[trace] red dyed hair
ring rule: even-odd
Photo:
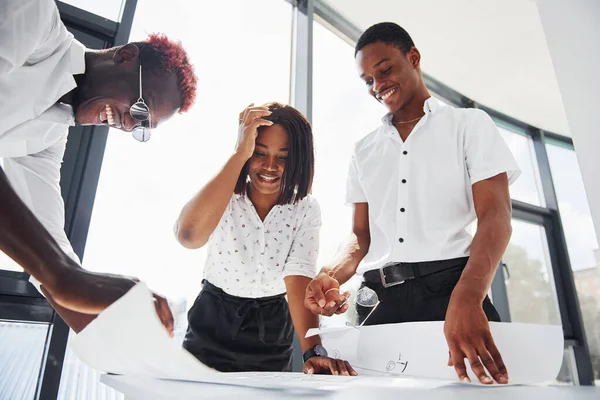
[[[176,73],[181,93],[181,105],[179,113],[187,112],[195,101],[197,85],[197,78],[195,74],[193,65],[190,62],[187,53],[179,41],[172,41],[164,34],[153,33],[149,35],[149,38],[142,42],[135,42],[140,51],[144,66],[154,70],[158,70],[165,73]]]

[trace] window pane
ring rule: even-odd
[[[562,325],[548,250],[545,228],[539,225],[514,219],[512,223],[513,231],[511,239],[502,259],[508,271],[504,273],[507,294],[510,312],[511,322]],[[560,384],[572,384],[574,380],[574,372],[576,368],[571,348],[567,347],[564,352],[562,365],[556,380],[547,383]]]
[[[181,12],[191,9],[187,0],[171,0],[167,8],[163,1],[138,1],[130,40],[144,40],[150,32],[164,32],[171,39],[181,41],[195,66],[199,80],[196,104],[188,113],[174,117],[154,131],[150,142],[140,144],[128,133],[110,130],[101,171],[83,262],[86,269],[137,276],[155,290],[167,296],[176,320],[176,338],[181,341],[187,326],[186,312],[199,292],[206,255],[205,249],[193,251],[183,248],[174,237],[173,228],[182,206],[218,172],[234,149],[237,140],[238,114],[250,103],[260,104],[270,101],[289,103],[292,5],[282,0],[263,0],[255,1],[237,0],[210,2],[210,12]]]
[[[600,380],[600,251],[584,187],[575,152],[570,149],[548,144],[547,149],[553,179],[570,259],[580,304],[587,340],[591,355],[596,380]]]
[[[325,27],[315,21],[313,34],[314,38],[313,57],[314,62],[313,77],[313,128],[315,136],[316,166],[313,192],[321,207],[323,224],[321,232],[321,249],[318,263],[319,267],[332,260],[338,247],[350,232],[352,217],[352,207],[344,206],[347,169],[354,143],[378,127],[387,110],[369,95],[367,88],[359,77],[355,65],[353,47]],[[350,308],[345,314],[322,319],[322,325],[332,325],[343,324],[348,318],[353,321],[355,317],[352,303]],[[345,285],[345,289],[355,293],[360,281],[359,277],[355,277]]]
[[[537,163],[531,138],[509,130],[498,125],[498,129],[509,147],[516,160],[518,165],[521,170],[521,174],[517,180],[510,186],[510,194],[512,199],[521,201],[540,206],[545,206],[539,173]]]
[[[92,400],[123,400],[125,395],[100,382],[101,372],[95,370],[89,367],[81,361],[77,357],[69,345],[67,347],[65,354],[61,376],[61,383],[59,388],[58,399],[71,400],[77,400],[81,399]]]
[[[120,22],[122,15],[122,10],[126,0],[105,0],[101,1],[95,0],[61,0],[62,2],[84,10],[97,15],[116,22]]]
[[[0,399],[33,399],[37,388],[41,365],[44,354],[49,325],[40,323],[26,323],[0,320],[0,341],[1,345],[0,358]]]
[[[513,231],[512,237],[503,257],[503,262],[507,265],[508,272],[505,276],[505,281],[511,318],[512,322],[547,324],[561,324],[560,316],[548,250],[545,230],[542,226],[518,220],[512,220]]]

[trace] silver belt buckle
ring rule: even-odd
[[[383,269],[389,266],[397,263],[391,263],[383,266],[384,267],[379,268],[379,272],[382,285],[385,288],[387,288],[401,284],[405,282],[405,280],[388,284],[386,281],[385,275]]]

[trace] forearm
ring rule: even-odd
[[[341,284],[347,282],[355,274],[359,264],[368,252],[370,244],[370,236],[367,234],[358,234],[353,232],[346,241],[343,246],[341,246],[333,261],[326,266],[322,268],[321,273],[325,273],[334,278]]]
[[[316,335],[305,339],[306,332],[310,329],[319,327],[319,316],[312,313],[304,306],[304,297],[307,285],[312,279],[302,276],[289,276],[284,279],[287,289],[288,303],[293,324],[303,353],[316,345],[321,343],[320,337]]]
[[[92,321],[97,317],[97,314],[88,314],[80,313],[75,311],[69,310],[59,305],[54,299],[51,294],[47,292],[43,285],[41,289],[46,299],[57,313],[58,313],[65,322],[75,333],[79,333],[81,331]]]
[[[176,230],[178,239],[182,245],[192,248],[197,248],[203,246],[207,241],[219,222],[233,193],[240,173],[247,159],[235,152],[228,160],[218,174],[195,195],[183,208],[178,219]]]
[[[495,274],[498,265],[505,251],[510,239],[512,231],[510,215],[494,215],[479,221],[477,232],[473,240],[470,257],[468,262],[456,287],[457,292],[472,296],[479,301],[484,299],[488,291]]]
[[[44,286],[51,290],[55,287],[63,272],[70,267],[79,266],[63,252],[53,238],[14,191],[9,182],[3,170],[0,167],[0,249],[24,268],[25,271],[41,282]]]

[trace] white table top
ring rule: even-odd
[[[600,400],[600,387],[550,386],[500,386],[484,387],[480,385],[466,385],[458,383],[401,378],[384,380],[371,378],[357,379],[345,377],[315,376],[314,383],[308,382],[301,374],[289,373],[284,380],[291,383],[287,389],[283,387],[281,376],[273,379],[273,383],[269,389],[256,387],[238,386],[247,384],[260,386],[264,379],[257,379],[255,383],[245,377],[241,380],[233,374],[231,379],[232,385],[224,384],[176,381],[145,377],[106,375],[101,376],[101,382],[124,394],[126,400],[151,400],[176,399],[181,400],[238,398],[245,400],[295,399],[366,400],[374,399],[381,400],[393,399],[397,400],[399,395],[413,395],[421,400],[435,399],[462,400],[480,400],[484,396],[485,400],[509,399],[520,400]]]

